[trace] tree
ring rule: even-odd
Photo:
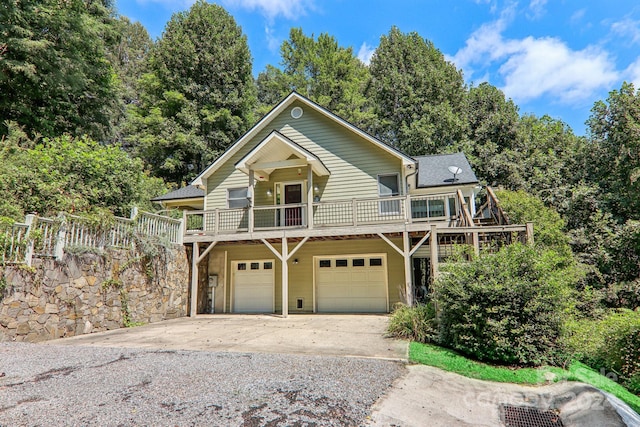
[[[85,133],[102,140],[110,133],[109,121],[115,98],[115,87],[112,67],[105,58],[105,47],[111,37],[113,20],[111,2],[104,0],[69,0],[64,2],[57,0],[23,0],[4,2],[0,9],[0,114],[2,120],[15,121],[31,135],[55,136],[67,132],[75,134]],[[8,133],[7,123],[3,121],[0,125],[0,136]]]
[[[508,182],[509,168],[504,159],[505,153],[513,147],[517,137],[519,119],[518,108],[511,99],[507,100],[501,91],[488,83],[483,83],[478,86],[470,88],[466,101],[466,114],[469,124],[469,147],[463,150],[468,155],[477,175],[489,185],[495,185]]]
[[[606,209],[614,215],[619,222],[624,222],[628,219],[640,219],[640,150],[640,91],[636,91],[633,84],[624,82],[620,90],[610,91],[607,101],[597,101],[592,109],[592,114],[587,122],[590,139],[590,169],[603,192],[603,200],[607,205]]]
[[[431,42],[424,39],[416,33],[403,34],[397,27],[393,27],[387,36],[382,36],[380,43],[371,60],[370,71],[372,78],[368,90],[368,96],[374,101],[376,114],[379,121],[372,130],[375,135],[411,155],[430,154],[455,150],[467,137],[467,122],[464,116],[465,88],[462,73],[452,64],[446,61],[443,55]]]
[[[258,77],[258,93],[263,109],[270,108],[292,91],[296,91],[307,97],[354,124],[363,125],[371,119],[371,114],[364,92],[368,77],[368,71],[364,64],[355,56],[351,47],[346,48],[339,46],[335,38],[325,33],[320,34],[316,40],[313,35],[307,37],[300,28],[293,28],[290,32],[289,40],[283,42],[280,49],[282,60],[282,70],[270,65]]]
[[[113,140],[122,142],[121,127],[126,111],[126,107],[140,103],[139,89],[137,83],[144,72],[148,55],[153,43],[146,29],[138,22],[132,23],[128,18],[120,16],[115,24],[114,42],[107,47],[107,57],[111,64],[117,77],[118,101],[118,108],[114,113],[111,120],[114,131]]]
[[[255,102],[255,86],[251,71],[251,58],[246,39],[232,17],[220,6],[199,0],[188,11],[174,14],[166,26],[163,34],[151,51],[149,61],[149,71],[140,78],[141,91],[140,105],[132,105],[129,112],[126,141],[133,147],[135,153],[145,160],[154,174],[176,184],[192,178],[212,161],[246,130],[253,120],[252,113]]]
[[[161,180],[149,177],[144,171],[142,161],[131,157],[116,145],[101,145],[84,136],[76,138],[68,136],[32,141],[12,123],[9,134],[0,145],[0,216],[7,216],[18,219],[26,213],[35,211],[42,215],[53,215],[63,211],[74,213],[107,210],[115,214],[127,216],[133,206],[151,208],[149,200],[167,190]]]

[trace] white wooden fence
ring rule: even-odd
[[[140,211],[133,208],[131,218],[115,217],[109,225],[98,224],[89,218],[62,213],[55,218],[45,218],[30,214],[25,217],[24,223],[0,224],[0,264],[23,263],[31,265],[33,258],[54,257],[61,260],[66,248],[82,246],[103,249],[108,247],[129,249],[133,247],[134,235],[139,235],[156,237],[171,243],[181,244],[183,236],[182,220]]]

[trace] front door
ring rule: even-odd
[[[284,204],[298,204],[302,203],[302,184],[298,183],[299,184],[288,184],[284,186]],[[299,226],[303,225],[302,216],[302,207],[294,207],[292,208],[285,208],[285,226]]]

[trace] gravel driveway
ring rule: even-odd
[[[150,350],[2,343],[0,347],[0,426],[325,426],[360,425],[366,422],[371,407],[405,371],[401,363],[385,360],[297,355]]]

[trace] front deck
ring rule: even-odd
[[[251,241],[264,244],[281,263],[282,275],[282,316],[288,316],[288,264],[293,255],[308,241],[332,239],[360,239],[379,238],[386,242],[391,249],[403,257],[406,303],[412,304],[413,289],[411,260],[424,244],[428,245],[428,256],[433,279],[437,276],[439,260],[446,258],[455,244],[466,244],[472,246],[476,254],[483,250],[490,250],[515,241],[527,242],[533,239],[533,224],[513,225],[499,219],[504,216],[491,199],[479,210],[481,218],[474,218],[461,191],[432,195],[416,195],[329,201],[263,206],[249,206],[245,208],[185,211],[183,220],[184,234],[183,242],[192,244],[191,315],[195,315],[197,306],[198,266],[218,243]],[[402,238],[402,245],[396,244],[392,238]],[[490,191],[490,199],[494,198]]]

